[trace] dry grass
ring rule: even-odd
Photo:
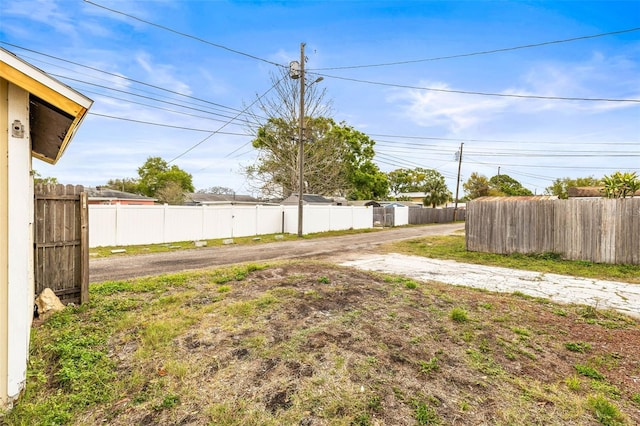
[[[248,266],[122,282],[108,282],[92,286],[91,305],[68,310],[38,326],[34,334],[28,392],[16,409],[3,420],[8,424],[219,425],[409,425],[420,424],[563,425],[640,424],[640,328],[637,322],[615,313],[576,306],[559,306],[539,299],[496,294],[357,271],[320,263],[296,262],[267,266]],[[94,356],[84,361],[73,355],[81,350]],[[60,349],[66,345],[75,345],[70,352]]]

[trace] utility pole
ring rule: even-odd
[[[304,53],[305,43],[301,43],[300,48],[300,73],[299,75],[300,83],[299,132],[299,174],[298,225],[298,229],[297,233],[298,237],[303,237],[303,205],[304,183],[304,133],[304,103],[305,81],[305,72],[304,68],[305,64],[305,57]]]
[[[461,143],[459,152],[458,153],[458,163],[459,161],[458,167],[457,182],[455,200],[453,218],[454,223],[457,219],[458,200],[459,190],[460,181],[461,167],[462,157],[463,147],[464,143]]]

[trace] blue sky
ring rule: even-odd
[[[398,168],[433,168],[445,175],[450,190],[455,193],[458,164],[454,157],[463,142],[461,184],[475,171],[488,177],[506,173],[539,195],[557,178],[607,175],[616,171],[640,171],[640,30],[595,37],[584,37],[640,28],[640,2],[636,1],[201,1],[184,0],[122,1],[94,0],[100,6],[79,0],[4,0],[0,18],[0,45],[95,100],[90,113],[59,163],[53,167],[34,159],[34,168],[43,176],[56,176],[60,182],[96,186],[112,178],[137,177],[137,169],[150,156],[160,156],[192,174],[196,188],[223,186],[244,194],[255,193],[241,171],[256,159],[242,111],[271,87],[270,73],[300,57],[300,42],[306,43],[307,69],[325,77],[320,83],[332,105],[332,117],[367,134],[376,141],[376,161],[385,173]],[[549,43],[527,48],[517,47]]]

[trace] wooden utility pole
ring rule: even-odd
[[[455,200],[453,218],[454,223],[457,219],[458,200],[459,190],[460,179],[461,169],[462,156],[463,148],[464,143],[461,143],[459,152],[458,153],[458,160],[459,164],[458,165],[457,182]]]
[[[298,187],[299,191],[298,196],[298,229],[297,233],[298,237],[303,237],[303,206],[304,184],[304,103],[305,81],[305,72],[304,68],[305,64],[305,58],[304,53],[305,43],[301,43],[300,50],[300,72],[299,76],[300,82],[300,102],[299,111],[300,115],[299,120],[299,154],[299,183]]]

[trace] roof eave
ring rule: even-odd
[[[4,49],[0,47],[0,75],[8,81],[20,87],[57,108],[74,117],[66,132],[65,136],[55,157],[48,157],[36,152],[32,152],[33,157],[54,165],[60,158],[92,105],[93,101],[70,87],[53,78],[41,70],[26,62]]]

